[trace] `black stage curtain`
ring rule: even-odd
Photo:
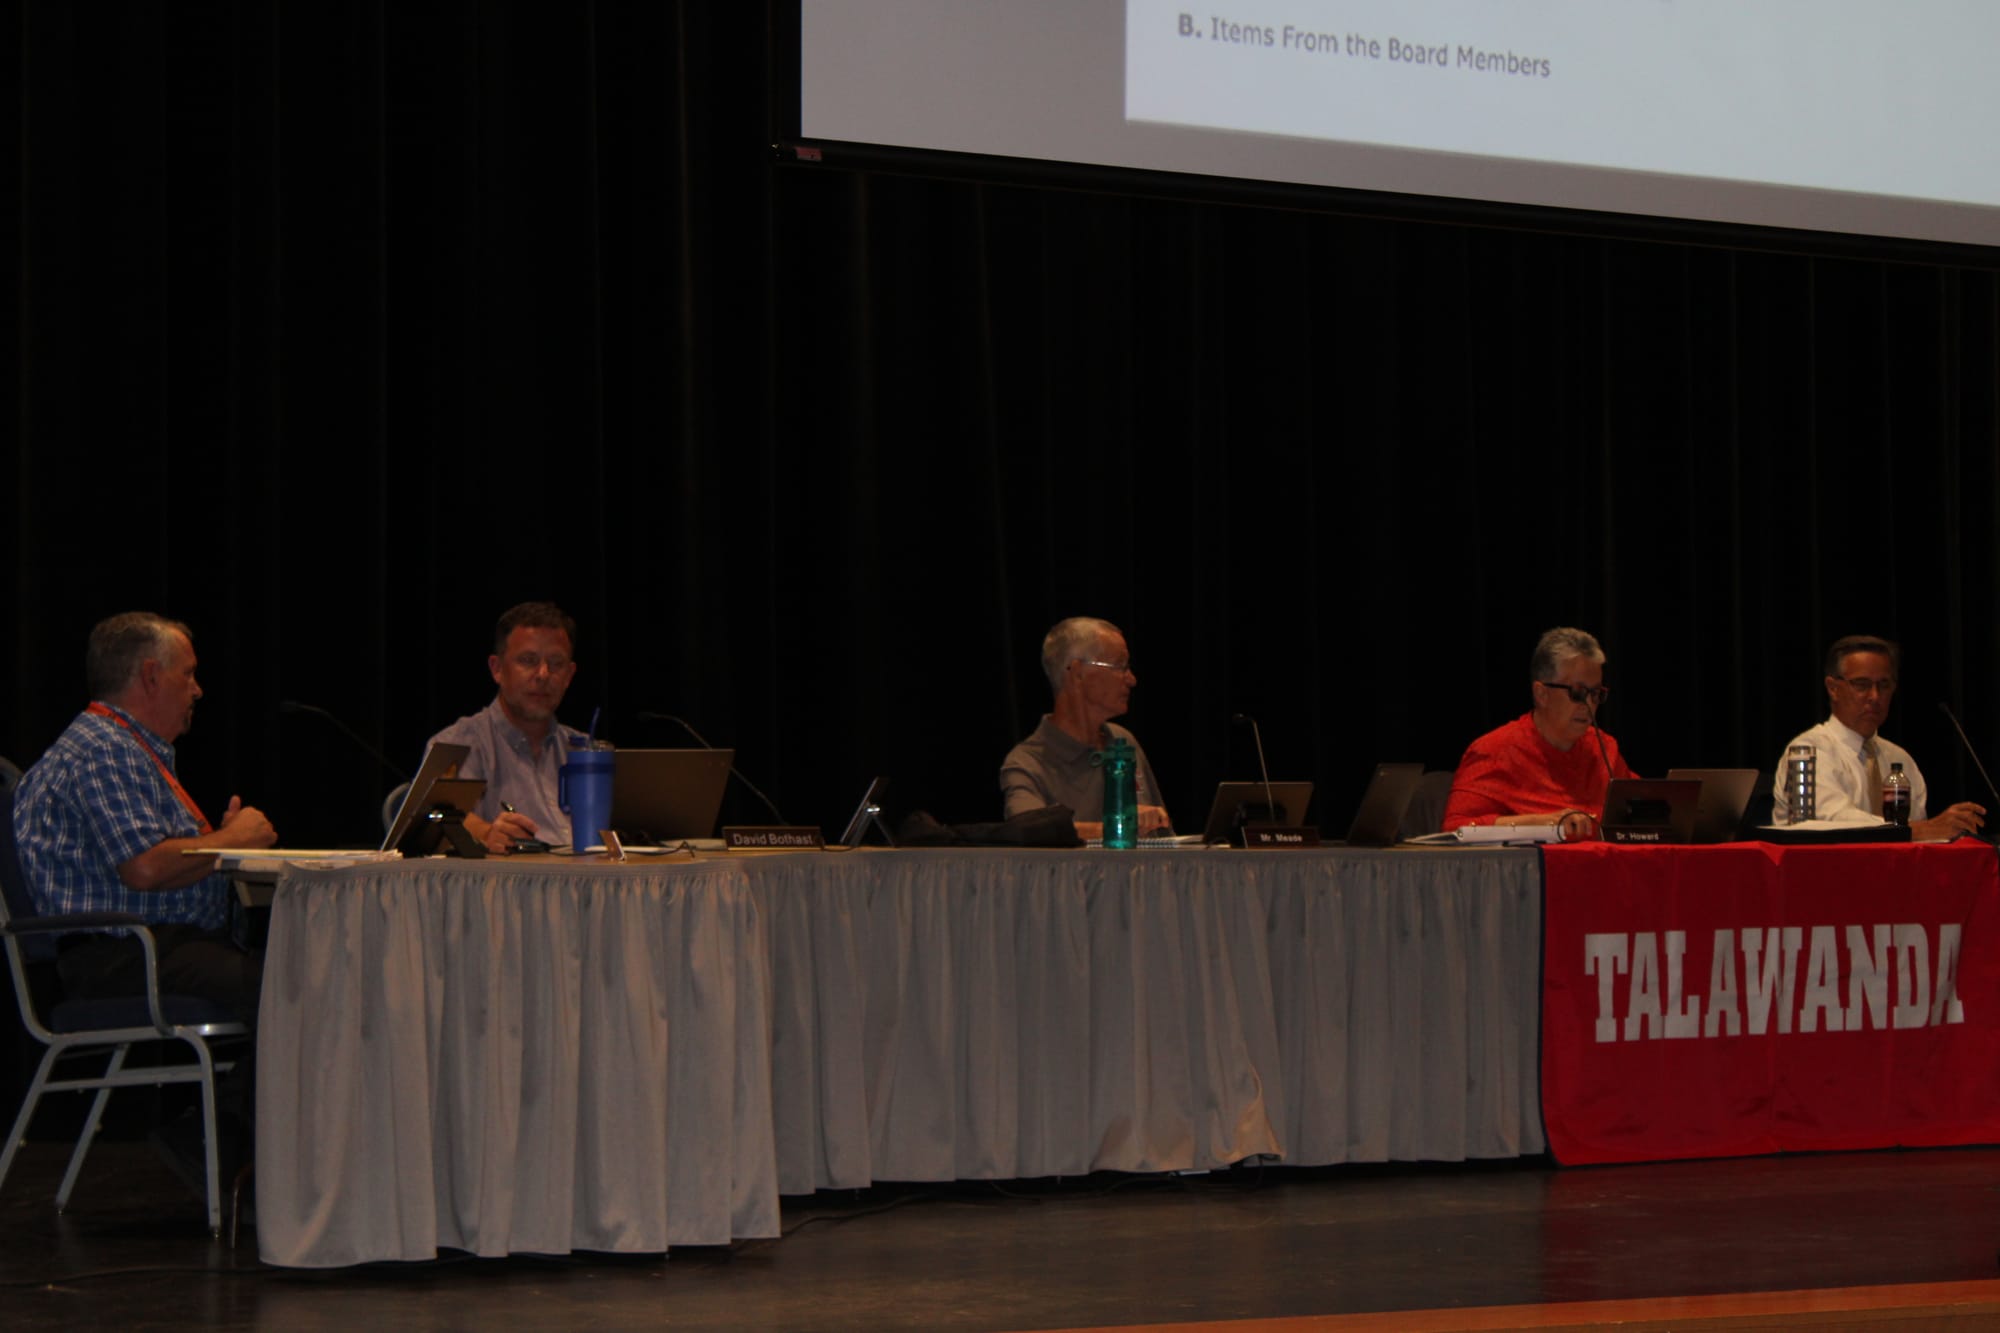
[[[411,767],[428,733],[491,697],[484,662],[492,618],[517,599],[554,597],[581,619],[580,674],[564,714],[628,745],[685,743],[639,711],[677,712],[726,745],[794,820],[838,825],[873,773],[898,783],[894,805],[966,820],[996,813],[995,766],[1046,705],[1038,637],[1060,615],[1098,613],[1127,628],[1142,679],[1132,715],[1183,827],[1200,820],[1213,782],[1255,773],[1236,710],[1261,717],[1275,776],[1317,779],[1325,822],[1342,827],[1374,760],[1453,765],[1466,741],[1527,707],[1526,657],[1542,628],[1575,623],[1603,636],[1615,693],[1605,719],[1642,773],[1685,764],[1770,766],[1785,738],[1824,715],[1818,655],[1835,634],[1869,630],[1905,641],[1905,691],[1890,733],[1916,750],[1939,803],[1977,793],[1935,704],[1956,701],[1981,744],[2000,749],[1993,691],[2000,312],[1993,271],[1364,218],[1205,201],[774,166],[767,103],[778,6],[407,1],[338,5],[6,2],[4,57],[22,81],[0,114],[16,190],[5,237],[12,434],[0,754],[29,762],[79,708],[85,631],[109,612],[152,607],[193,624],[209,697],[181,751],[189,786],[214,811],[234,792],[268,809],[290,844],[369,841],[388,776],[314,717],[280,714],[283,698],[327,706]]]

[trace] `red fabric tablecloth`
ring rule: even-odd
[[[1557,1160],[1570,1164],[2000,1141],[2000,860],[1989,845],[1966,839],[1950,845],[1629,847],[1589,844],[1546,848],[1541,1079],[1547,1139]]]

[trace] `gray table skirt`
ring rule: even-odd
[[[274,900],[258,1041],[258,1239],[266,1262],[307,1267],[432,1258],[443,1247],[480,1254],[645,1251],[779,1234],[769,1066],[769,956],[761,918],[738,863],[645,867],[423,861],[331,871],[288,871]]]
[[[1204,1168],[1265,1154],[1293,1164],[1511,1156],[1543,1150],[1535,1073],[1540,869],[1533,852],[868,852],[622,865],[436,861],[286,872],[275,898],[259,1043],[259,1240],[266,1262],[311,1267],[469,1252],[647,1251],[777,1234],[777,1195],[897,1180],[1004,1178]]]
[[[1531,851],[1301,853],[903,852],[768,860],[752,867],[751,884],[770,924],[774,983],[772,1064],[780,1190],[789,1193],[894,1180],[1006,1178],[1210,1168],[1264,1153],[1297,1165],[1511,1156],[1543,1150],[1536,1067],[1540,863]]]

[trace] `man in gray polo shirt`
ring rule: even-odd
[[[555,712],[575,674],[575,622],[551,602],[527,602],[511,608],[497,621],[489,671],[497,687],[495,699],[481,712],[460,719],[432,737],[432,741],[467,745],[470,751],[458,775],[484,779],[487,784],[478,810],[466,817],[465,826],[490,852],[505,853],[519,839],[540,839],[557,845],[571,842],[570,822],[558,804],[558,772],[573,741],[582,741],[583,734],[556,721]]]
[[[1032,734],[1009,752],[999,774],[1007,816],[1060,803],[1073,811],[1078,835],[1086,839],[1102,837],[1103,771],[1091,763],[1092,755],[1120,736],[1133,746],[1137,759],[1136,790],[1141,835],[1170,832],[1170,822],[1145,752],[1128,730],[1109,721],[1125,713],[1131,689],[1137,685],[1124,635],[1114,624],[1090,617],[1073,617],[1054,625],[1042,643],[1042,665],[1054,694],[1054,707]]]

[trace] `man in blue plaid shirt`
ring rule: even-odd
[[[183,854],[206,847],[267,847],[277,836],[265,815],[232,796],[219,827],[213,827],[177,780],[173,743],[188,730],[200,690],[191,633],[185,625],[148,613],[126,613],[97,624],[91,635],[85,668],[92,701],[23,776],[15,793],[13,826],[37,909],[49,915],[96,911],[134,912],[153,925],[162,990],[211,998],[254,1022],[261,981],[262,955],[238,948],[227,935],[228,885],[212,858]],[[140,942],[128,936],[93,933],[63,937],[58,964],[66,995],[74,999],[135,994],[145,988]]]

